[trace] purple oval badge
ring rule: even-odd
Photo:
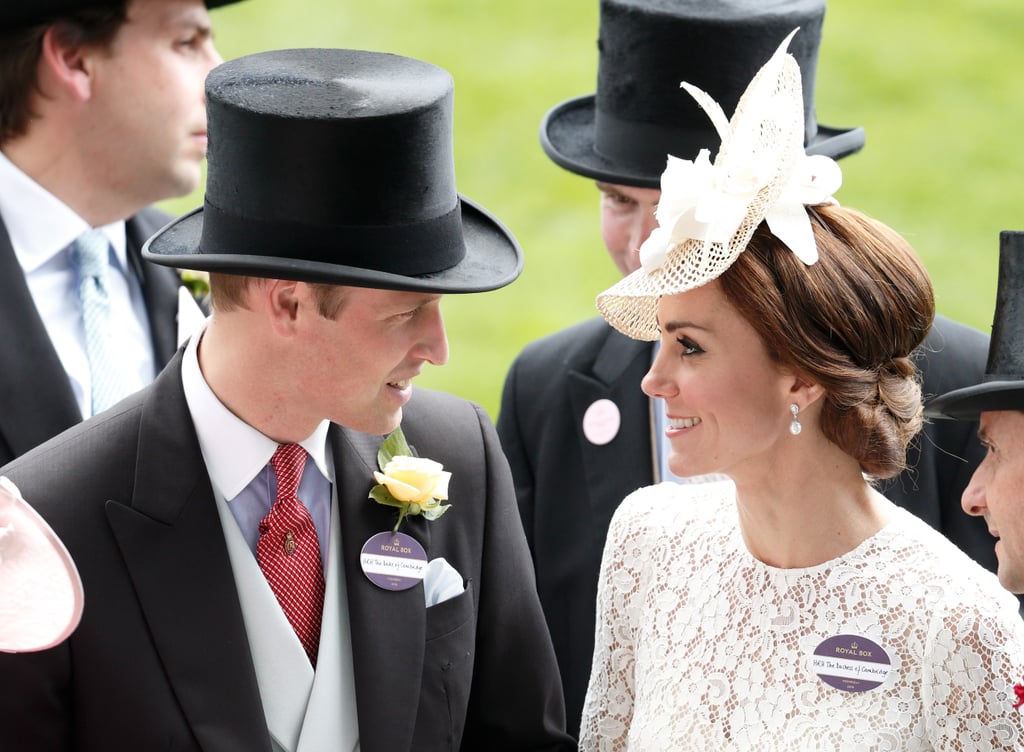
[[[387,531],[375,535],[366,541],[361,551],[360,561],[363,572],[370,581],[382,589],[397,591],[408,589],[422,581],[427,563],[426,553],[421,544],[409,535]]]
[[[820,680],[844,692],[866,692],[880,685],[888,678],[892,668],[892,661],[881,645],[858,634],[839,634],[825,640],[814,649],[814,653],[811,657],[811,665]]]
[[[841,691],[854,692],[864,692],[878,687],[885,681],[892,669],[891,661],[886,651],[878,644],[860,635],[839,635],[827,639],[818,645],[811,657],[813,670],[823,682]]]

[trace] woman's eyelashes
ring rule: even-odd
[[[681,346],[683,355],[695,355],[703,353],[704,351],[698,344],[688,337],[677,337],[677,343]]]

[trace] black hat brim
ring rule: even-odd
[[[148,260],[163,265],[194,270],[374,288],[447,294],[483,292],[500,288],[511,283],[522,273],[523,253],[512,233],[495,217],[480,206],[460,195],[463,237],[467,252],[462,261],[440,272],[414,276],[408,276],[338,263],[244,253],[204,253],[201,247],[203,209],[199,208],[167,224],[144,244],[141,255]]]
[[[665,165],[663,160],[656,169],[632,168],[602,156],[595,147],[595,110],[596,95],[590,94],[565,101],[549,110],[541,123],[540,136],[542,148],[552,161],[571,172],[605,182],[648,188],[660,188],[660,178]],[[863,149],[865,141],[864,128],[836,128],[818,124],[816,136],[806,145],[806,153],[825,155],[837,160]],[[684,137],[680,140],[678,158],[693,159],[702,147],[717,151],[718,139],[709,121],[706,136],[694,136],[689,144]]]
[[[1024,380],[995,380],[962,388],[940,395],[929,401],[925,407],[925,413],[928,417],[964,420],[976,420],[982,412],[995,411],[1024,411]]]

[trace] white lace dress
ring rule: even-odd
[[[767,566],[750,555],[739,532],[734,485],[728,481],[697,485],[663,484],[639,490],[625,500],[614,517],[607,540],[599,589],[596,648],[581,730],[580,750],[691,750],[726,751],[821,750],[825,751],[1024,750],[1023,710],[1013,709],[1014,686],[1024,675],[1024,625],[1017,613],[1017,601],[1000,587],[997,580],[916,517],[901,509],[885,528],[843,557],[815,567],[783,570]]]

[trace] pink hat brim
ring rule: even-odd
[[[72,633],[80,621],[84,602],[82,583],[77,569],[67,549],[43,518],[24,500],[16,487],[6,478],[0,476],[0,652],[16,653],[43,650],[59,644]]]

